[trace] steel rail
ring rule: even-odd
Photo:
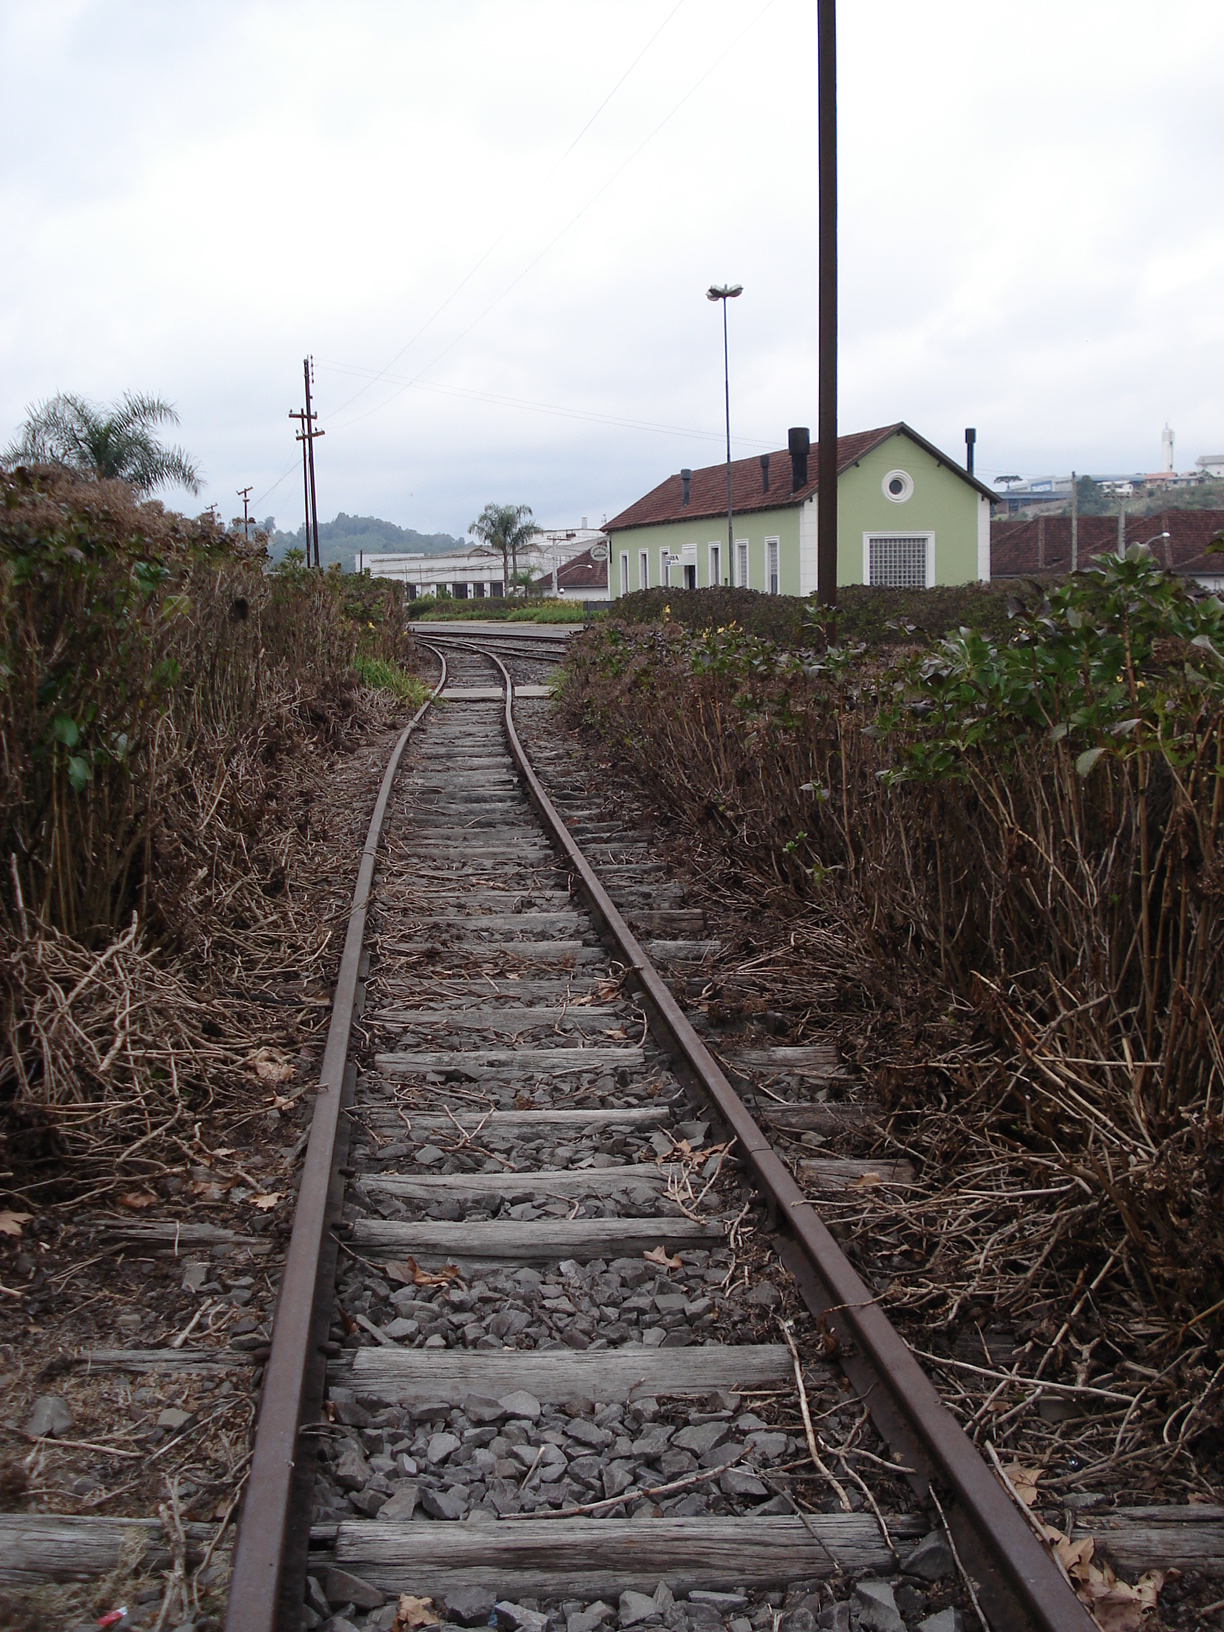
[[[513,717],[514,685],[507,669],[495,652],[485,652],[501,671],[506,689],[504,723],[510,747],[528,794],[580,883],[589,904],[610,933],[670,1042],[735,1137],[774,1210],[798,1243],[827,1293],[829,1303],[872,1365],[875,1375],[949,1487],[990,1560],[998,1566],[1023,1620],[1047,1632],[1094,1632],[1095,1625],[1048,1549],[1043,1545],[947,1407],[909,1349],[801,1190],[700,1038],[607,893],[545,791],[518,736]]]
[[[439,651],[442,673],[434,692],[401,732],[387,764],[363,848],[350,911],[291,1236],[279,1290],[271,1347],[264,1375],[250,1474],[241,1509],[225,1623],[226,1632],[273,1632],[279,1621],[283,1565],[291,1537],[295,1464],[311,1358],[320,1259],[331,1213],[332,1189],[348,1052],[357,993],[364,931],[382,825],[401,756],[410,737],[446,684],[446,657]]]

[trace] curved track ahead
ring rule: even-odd
[[[428,1597],[453,1620],[482,1625],[496,1597],[502,1625],[542,1629],[550,1606],[565,1605],[571,1632],[594,1632],[622,1592],[621,1625],[662,1615],[670,1626],[770,1627],[779,1590],[836,1582],[843,1600],[858,1576],[894,1577],[906,1562],[912,1615],[965,1591],[990,1626],[1092,1627],[1051,1556],[955,1423],[695,1033],[631,928],[652,935],[655,959],[693,957],[692,914],[648,857],[622,837],[592,867],[579,844],[606,850],[610,837],[572,800],[562,821],[515,732],[512,683],[500,657],[450,637],[439,689],[465,699],[420,712],[394,750],[363,856],[274,1334],[231,1588],[228,1632],[314,1624],[337,1606],[389,1627],[396,1594]],[[851,1460],[828,1467],[816,1427],[853,1421],[848,1385],[868,1404],[879,1438],[864,1426]],[[835,1062],[813,1058],[788,1065],[831,1078]]]

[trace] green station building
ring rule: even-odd
[[[805,427],[790,430],[787,449],[730,463],[734,544],[728,560],[726,463],[675,473],[603,526],[608,540],[611,597],[650,587],[696,588],[724,584],[801,597],[817,591],[817,452]],[[929,587],[989,580],[991,490],[903,422],[838,438],[838,581],[898,587]]]

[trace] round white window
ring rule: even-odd
[[[895,503],[904,503],[912,496],[914,485],[912,477],[905,471],[898,469],[887,472],[882,481],[882,492],[887,499]]]

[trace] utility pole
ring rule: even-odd
[[[313,532],[313,565],[319,569],[320,563],[313,444],[313,440],[326,434],[316,427],[317,414],[311,408],[311,360],[308,356],[304,361],[305,411],[289,412],[288,417],[299,421],[301,428],[294,438],[303,443],[303,472],[304,488],[306,560],[307,567],[311,565],[311,545]]]
[[[819,605],[837,609],[837,545],[838,319],[836,45],[835,0],[817,0],[818,77],[818,403],[817,592]]]
[[[242,498],[244,510],[243,520],[244,536],[249,543],[250,522],[249,511],[249,494],[253,489],[253,485],[249,485],[237,491],[237,495]]]
[[[1077,476],[1074,469],[1071,474],[1071,511],[1070,534],[1070,571],[1074,574],[1078,569],[1078,513]]]

